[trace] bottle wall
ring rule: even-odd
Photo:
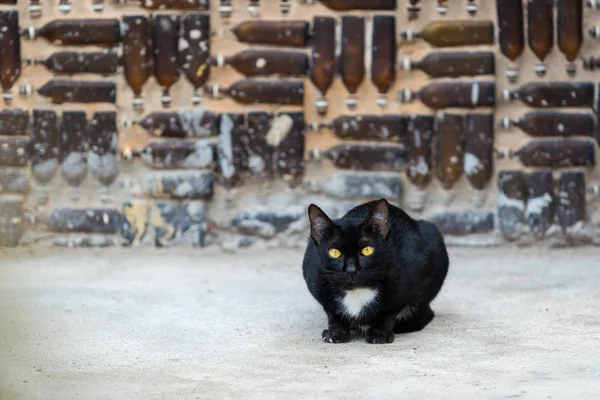
[[[598,73],[596,25],[600,25],[600,14],[582,3],[582,19],[572,2],[521,1],[398,1],[377,3],[381,10],[348,10],[350,2],[338,2],[264,1],[198,1],[195,9],[147,9],[148,1],[0,1],[0,52],[4,100],[0,114],[0,245],[109,246],[219,246],[226,250],[252,246],[304,246],[307,233],[306,207],[313,201],[335,218],[358,203],[383,196],[418,218],[430,218],[444,231],[450,244],[480,246],[508,244],[558,246],[600,242],[598,200]],[[528,21],[534,19],[540,31],[530,35]]]

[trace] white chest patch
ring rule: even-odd
[[[351,317],[359,317],[365,308],[369,307],[375,301],[378,294],[378,290],[369,288],[357,288],[359,289],[348,290],[340,300],[340,303],[345,314]]]

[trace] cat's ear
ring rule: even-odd
[[[320,243],[324,238],[332,234],[335,228],[334,224],[326,214],[317,206],[311,203],[308,208],[308,213],[310,221],[311,229],[310,234],[312,238],[316,243]]]
[[[363,223],[363,229],[369,233],[378,235],[384,238],[388,236],[391,228],[389,218],[389,204],[385,199],[381,199],[374,205],[369,214],[366,218]]]

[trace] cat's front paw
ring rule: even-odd
[[[325,329],[322,333],[322,340],[327,343],[344,343],[349,342],[350,338],[350,331],[342,329]]]
[[[366,332],[366,342],[372,344],[381,344],[392,343],[394,340],[394,332],[390,330],[391,331],[387,331],[371,328]]]

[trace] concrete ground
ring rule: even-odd
[[[244,252],[234,255],[175,250],[24,250],[0,252],[0,399],[292,399],[511,399],[597,399],[600,392],[600,250],[587,248],[571,250],[451,249],[451,269],[445,287],[432,306],[438,317],[422,332],[397,336],[391,345],[369,345],[359,338],[347,344],[334,345],[322,343],[319,336],[326,323],[325,315],[304,287],[300,267],[302,252],[272,250]]]

